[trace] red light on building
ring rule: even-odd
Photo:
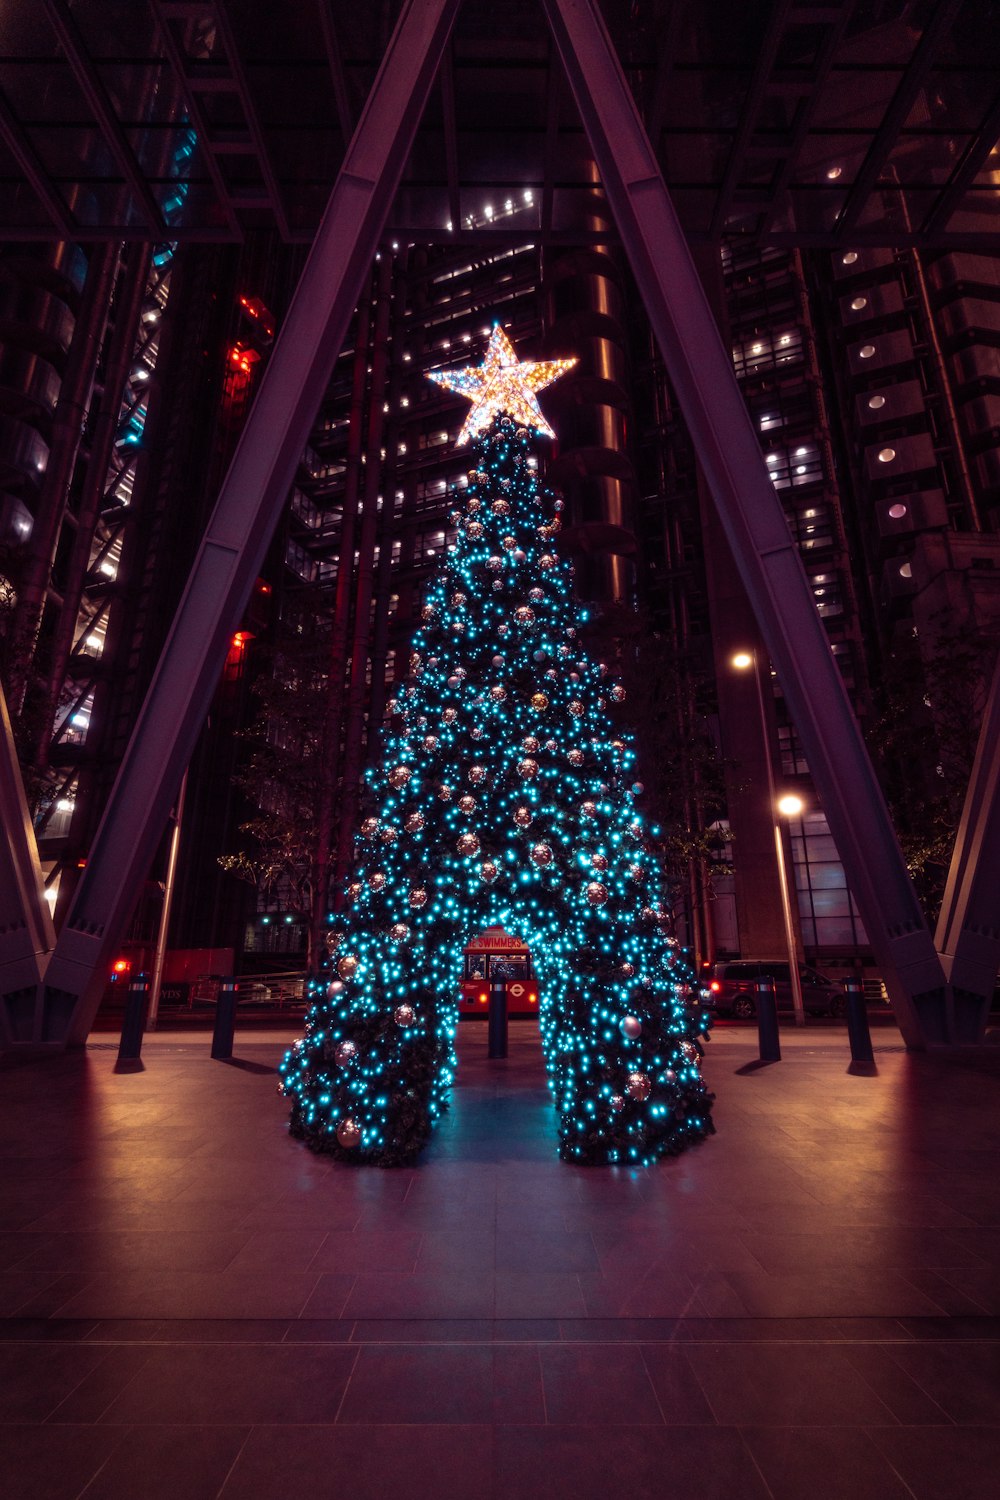
[[[261,358],[259,352],[238,342],[230,347],[228,358],[229,365],[244,375],[250,375],[254,366]]]
[[[272,592],[271,587],[267,582],[260,581],[257,586],[257,591],[261,594],[268,595]]]
[[[77,862],[77,868],[82,869],[86,867],[87,862],[85,858],[80,858]]]

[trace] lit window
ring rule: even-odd
[[[774,454],[768,454],[766,458],[766,463],[770,466],[776,465],[779,461],[778,456]]]

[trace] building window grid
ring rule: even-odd
[[[807,948],[848,947],[864,946],[867,940],[825,817],[821,812],[810,812],[789,824],[793,867],[803,941]]]

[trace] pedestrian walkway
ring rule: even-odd
[[[113,1046],[4,1072],[0,1092],[0,1446],[5,1500],[285,1500],[289,1495],[452,1500],[645,1500],[977,1499],[995,1495],[1000,1458],[1000,1202],[997,1115],[1000,1048],[939,1059],[906,1054],[893,1030],[876,1033],[877,1074],[851,1073],[843,1027],[784,1033],[782,1063],[755,1067],[755,1031],[719,1028],[704,1073],[717,1095],[717,1136],[683,1156],[644,1170],[570,1168],[555,1157],[556,1132],[534,1026],[513,1024],[510,1058],[489,1063],[484,1026],[463,1025],[455,1104],[418,1167],[401,1171],[355,1170],[312,1155],[289,1137],[275,1071],[285,1038],[247,1037],[232,1065],[210,1061],[206,1035],[148,1037],[141,1072],[117,1073]]]

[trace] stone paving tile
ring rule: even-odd
[[[5,1074],[0,1138],[0,1417],[4,1500],[94,1500],[136,1494],[236,1500],[344,1481],[354,1500],[398,1491],[497,1500],[534,1494],[583,1500],[619,1489],[637,1497],[744,1500],[984,1497],[995,1492],[1000,1405],[999,1193],[990,1113],[1000,1057],[968,1065],[880,1050],[876,1077],[848,1076],[841,1032],[831,1026],[788,1037],[781,1067],[740,1073],[754,1051],[751,1031],[719,1029],[705,1068],[719,1099],[718,1137],[650,1170],[590,1170],[562,1165],[535,1042],[516,1028],[502,1073],[487,1064],[483,1037],[459,1036],[462,1065],[454,1105],[418,1166],[395,1172],[355,1171],[305,1151],[285,1133],[286,1104],[272,1088],[279,1044],[255,1040],[250,1049],[265,1071],[218,1068],[197,1050],[151,1040],[146,1072],[116,1076],[103,1052]],[[69,1127],[84,1103],[95,1128],[85,1143]]]

